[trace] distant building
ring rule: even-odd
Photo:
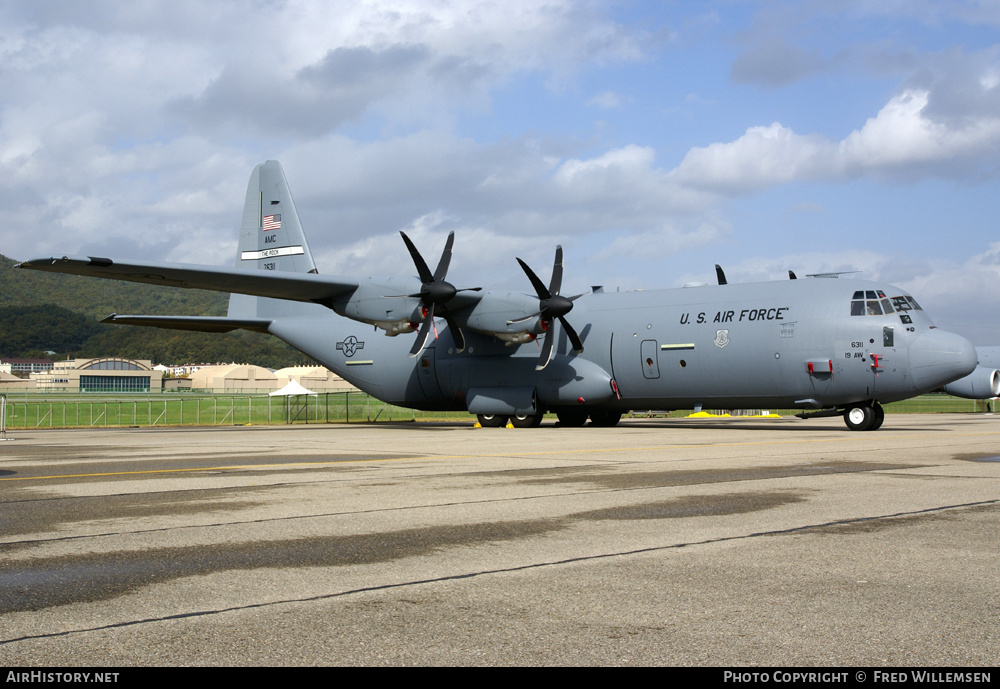
[[[243,364],[231,364],[215,366],[204,366],[191,373],[189,377],[192,389],[201,389],[219,392],[231,392],[252,393],[262,391],[271,391],[279,388],[278,380],[274,373],[263,367]]]
[[[33,373],[40,373],[53,370],[54,361],[50,359],[39,359],[9,358],[5,357],[0,359],[0,364],[9,364],[10,368],[9,372],[21,378],[27,378]]]
[[[287,367],[274,372],[282,387],[290,380],[294,380],[310,391],[321,393],[332,392],[357,391],[356,387],[346,381],[341,377],[324,367],[310,366],[300,366],[298,367]]]
[[[27,391],[34,391],[36,387],[36,381],[24,378],[17,377],[6,371],[0,371],[0,392]]]
[[[103,357],[91,359],[78,359],[55,362],[50,371],[31,374],[39,390],[52,390],[75,391],[86,393],[139,393],[160,392],[162,388],[162,374],[158,371],[153,370],[151,360],[134,360],[117,357]]]

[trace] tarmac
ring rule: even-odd
[[[200,428],[10,431],[0,445],[0,662],[2,666],[333,665],[995,666],[1000,653],[1000,416],[965,414],[889,415],[879,432],[849,432],[841,419],[627,419],[614,428],[476,429],[471,422]]]

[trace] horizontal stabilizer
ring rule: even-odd
[[[224,333],[239,329],[268,333],[268,327],[272,321],[264,319],[245,319],[221,317],[150,316],[138,315],[122,315],[112,314],[99,321],[103,323],[155,327],[169,329],[216,333]]]
[[[357,279],[320,275],[312,273],[293,273],[281,271],[246,270],[174,263],[125,263],[105,258],[64,256],[59,258],[37,258],[18,264],[17,268],[63,273],[160,285],[199,289],[322,304],[330,308],[336,297],[354,291],[358,285]]]

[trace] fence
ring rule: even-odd
[[[453,413],[425,413],[390,405],[360,392],[336,392],[312,396],[272,397],[265,395],[164,395],[111,398],[73,395],[24,395],[14,399],[5,399],[5,408],[0,424],[12,429],[91,427],[144,427],[165,426],[258,425],[297,423],[370,423],[394,421],[413,421],[419,418],[439,418],[457,416]],[[469,418],[468,414],[462,413],[461,418]]]

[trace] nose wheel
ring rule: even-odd
[[[844,410],[844,416],[845,422],[848,428],[853,431],[863,431],[876,430],[881,427],[884,420],[884,410],[877,402],[869,404],[868,403],[851,405]]]

